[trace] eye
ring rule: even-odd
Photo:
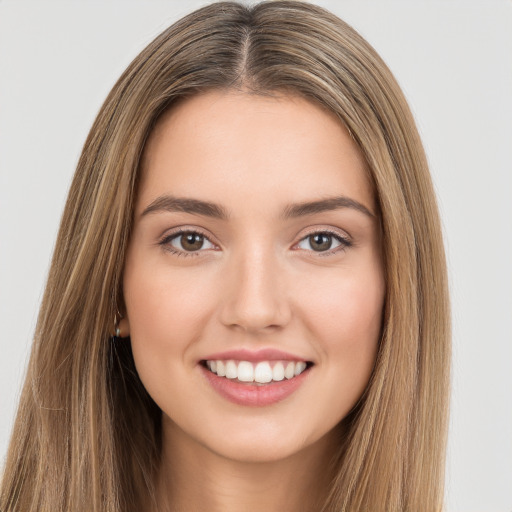
[[[319,252],[336,252],[336,249],[349,247],[351,244],[349,240],[339,235],[329,232],[323,231],[312,233],[304,238],[297,244],[297,248],[310,251]]]
[[[195,231],[180,231],[182,232],[172,234],[164,238],[160,243],[160,245],[164,246],[172,252],[185,255],[207,249],[214,249],[215,246],[206,236],[199,232]]]

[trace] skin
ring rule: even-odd
[[[148,140],[144,154],[141,180],[124,273],[125,317],[120,324],[124,336],[130,335],[137,370],[142,382],[163,413],[163,456],[157,485],[160,508],[170,510],[250,511],[255,510],[312,510],[327,490],[330,475],[329,460],[336,451],[337,425],[354,407],[367,385],[374,364],[380,336],[385,289],[379,222],[363,155],[337,119],[316,105],[294,96],[261,97],[242,92],[224,91],[205,93],[182,102],[162,118]],[[208,383],[199,362],[212,353],[241,348],[252,350],[271,348],[287,351],[313,363],[302,385],[288,398],[271,406],[251,407],[235,404],[220,396]],[[230,215],[227,220],[194,213],[157,210],[142,215],[149,205],[165,194],[217,203]],[[326,199],[342,195],[364,206],[369,214],[350,206],[290,218],[282,217],[287,205]],[[199,232],[207,238],[200,250],[186,252],[176,229]],[[327,231],[348,241],[349,245],[332,237],[330,250],[314,251],[310,235]]]

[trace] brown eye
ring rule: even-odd
[[[197,232],[190,231],[186,232],[182,232],[167,238],[162,242],[169,245],[177,252],[196,252],[205,249],[212,249],[214,246],[205,236]]]
[[[330,249],[332,244],[332,236],[324,233],[317,233],[308,237],[311,248],[315,251],[325,251]]]
[[[181,235],[181,244],[183,249],[187,251],[196,251],[202,248],[204,241],[204,237],[197,233],[185,233]]]
[[[349,240],[337,235],[327,232],[318,232],[310,235],[301,240],[297,246],[298,248],[310,251],[319,252],[326,252],[335,249],[340,248],[342,249],[350,246],[351,244]]]

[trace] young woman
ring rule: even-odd
[[[437,209],[424,153],[409,109],[392,75],[375,52],[354,30],[325,10],[302,2],[274,1],[247,7],[234,3],[216,3],[192,13],[166,30],[133,61],[106,99],[87,140],[69,193],[35,336],[33,350],[2,483],[0,509],[7,511],[174,511],[205,510],[434,511],[442,508],[449,360],[449,324],[445,263]]]

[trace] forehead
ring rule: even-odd
[[[168,194],[235,204],[238,197],[242,206],[258,199],[268,205],[272,199],[277,202],[303,201],[340,194],[346,195],[363,203],[370,209],[374,209],[373,195],[365,160],[360,150],[340,121],[331,113],[315,104],[297,96],[282,95],[269,97],[229,91],[214,91],[198,95],[181,102],[166,113],[159,121],[148,139],[142,160],[138,210],[159,195]]]

